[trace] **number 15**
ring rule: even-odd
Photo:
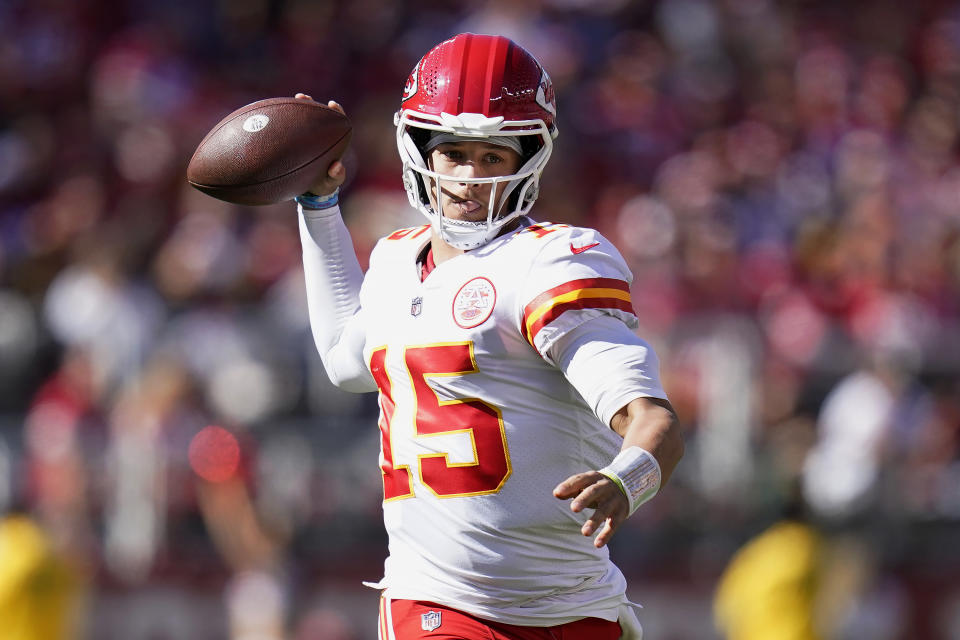
[[[418,469],[421,483],[439,497],[454,497],[493,494],[500,490],[512,471],[501,412],[494,405],[476,398],[469,398],[441,401],[426,379],[433,377],[469,375],[478,371],[471,342],[405,347],[404,363],[411,380],[415,398],[415,438],[457,433],[469,433],[473,445],[476,462],[451,463],[447,453],[431,453],[418,455]],[[370,360],[370,369],[380,391],[381,419],[379,425],[381,436],[384,501],[414,497],[409,465],[395,466],[391,436],[391,424],[395,411],[392,381],[385,367],[387,348],[383,346],[373,351]]]

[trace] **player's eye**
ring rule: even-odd
[[[500,155],[493,153],[487,154],[485,159],[487,163],[491,164],[495,164],[503,162],[504,160]]]
[[[464,156],[460,150],[454,149],[447,149],[440,152],[441,156],[450,161],[454,161],[454,162],[462,160]]]

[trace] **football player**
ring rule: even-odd
[[[297,198],[312,330],[329,377],[342,389],[359,392],[379,390],[384,522],[389,536],[389,554],[381,581],[380,640],[425,638],[590,639],[640,638],[641,632],[622,574],[610,559],[606,544],[625,519],[660,490],[682,455],[683,443],[661,384],[654,350],[633,332],[638,325],[630,300],[631,273],[615,247],[594,230],[529,219],[557,133],[555,94],[549,77],[534,57],[508,38],[466,33],[440,43],[418,62],[407,81],[395,120],[404,184],[411,203],[430,224],[396,231],[378,242],[363,275],[338,209],[339,188],[346,172],[336,161],[309,192]]]

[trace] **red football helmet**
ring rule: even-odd
[[[550,78],[531,54],[508,38],[464,33],[438,44],[418,62],[407,80],[400,109],[395,116],[398,149],[403,163],[403,179],[411,204],[423,213],[446,242],[461,249],[475,248],[493,239],[505,224],[528,211],[538,195],[539,179],[552,151],[552,139],[557,135],[554,91]],[[435,131],[470,139],[482,139],[519,149],[524,162],[517,173],[505,176],[467,180],[437,173],[428,168],[423,148]],[[432,180],[438,194],[440,180],[492,184],[488,214],[485,223],[447,219],[430,204],[426,180]]]

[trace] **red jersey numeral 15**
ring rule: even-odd
[[[395,405],[392,395],[392,382],[385,368],[386,347],[375,349],[371,356],[370,363],[370,369],[379,389],[380,418],[378,424],[381,434],[381,468],[383,477],[384,493],[384,501],[414,496],[408,466],[394,467],[392,447],[392,442],[390,436],[390,425],[395,409]]]
[[[474,452],[474,462],[452,463],[447,453],[418,454],[418,468],[422,484],[439,497],[472,496],[497,493],[512,472],[501,413],[497,407],[476,397],[441,401],[428,382],[431,377],[468,375],[478,371],[473,354],[473,343],[467,342],[409,347],[405,349],[404,360],[414,391],[416,406],[414,435],[418,438],[457,433],[469,434]],[[382,455],[381,469],[383,474],[385,501],[414,496],[408,465],[395,466],[393,444],[391,438],[391,423],[395,410],[392,382],[385,368],[386,347],[373,351],[370,363],[374,378],[380,390]]]

